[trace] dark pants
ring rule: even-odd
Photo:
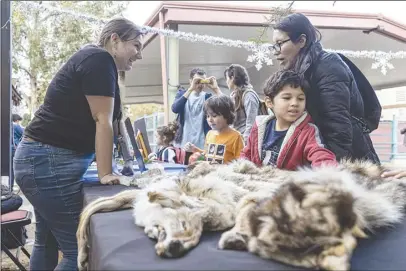
[[[36,219],[35,241],[30,261],[30,270],[77,270],[77,246],[76,233],[82,206],[82,177],[93,160],[95,154],[82,154],[77,152],[40,143],[24,138],[18,145],[13,161],[15,180],[30,203],[33,205]],[[58,264],[58,248],[63,252],[63,260]]]
[[[13,192],[14,180],[14,168],[12,165],[9,179],[9,185],[11,192]],[[13,161],[15,153],[15,150],[13,146],[12,151],[12,158],[11,156],[12,161]]]
[[[23,201],[22,199],[19,195],[13,194],[10,197],[5,200],[1,200],[1,214],[5,214],[9,212],[18,210],[22,205]]]

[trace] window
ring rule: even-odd
[[[402,102],[406,102],[406,90],[405,88],[401,88],[396,91],[396,103]]]

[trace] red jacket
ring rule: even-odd
[[[311,165],[312,167],[321,165],[322,164],[328,164],[337,165],[336,156],[322,144],[318,128],[313,124],[310,115],[306,112],[290,126],[283,141],[277,161],[277,167],[281,169],[294,170],[301,166]],[[270,120],[274,118],[273,116],[261,116],[256,117],[255,123],[251,131],[247,144],[241,153],[240,157],[251,161],[257,165],[262,167],[262,161],[260,156],[267,125]]]

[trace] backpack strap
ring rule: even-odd
[[[245,90],[244,91],[242,96],[242,100],[243,102],[246,93],[249,92],[255,93],[254,94],[254,95],[260,104],[261,101],[258,94],[253,90],[251,89],[247,89]],[[242,102],[242,106],[244,107],[244,103]]]
[[[262,101],[261,100],[258,94],[254,90],[250,89],[246,89],[243,93],[242,98],[242,108],[244,108],[244,103],[243,101],[246,93],[248,92],[252,92],[256,98],[258,102],[258,110],[257,114],[260,115],[267,115],[269,114],[265,103]],[[244,109],[244,113],[246,116],[246,113]]]
[[[165,150],[169,149],[174,151],[175,153],[174,162],[178,164],[183,164],[185,160],[185,155],[186,157],[185,151],[184,151],[180,148],[178,148],[173,146],[170,146],[166,147],[159,152],[158,159],[161,161],[163,161],[162,156]]]

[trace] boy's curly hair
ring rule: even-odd
[[[227,121],[227,124],[231,125],[234,121],[235,119],[235,115],[234,104],[232,100],[229,96],[223,94],[218,96],[214,95],[208,99],[206,101],[204,105],[204,111],[207,116],[208,111],[218,115],[222,115]]]
[[[294,88],[301,88],[304,93],[305,88],[305,84],[299,74],[292,70],[280,70],[269,77],[265,83],[263,90],[265,96],[269,98],[273,101],[275,97],[285,86],[289,85]]]
[[[157,132],[158,134],[162,139],[165,144],[168,145],[173,141],[176,133],[179,127],[179,124],[175,121],[174,121],[165,126],[161,126],[157,128]]]

